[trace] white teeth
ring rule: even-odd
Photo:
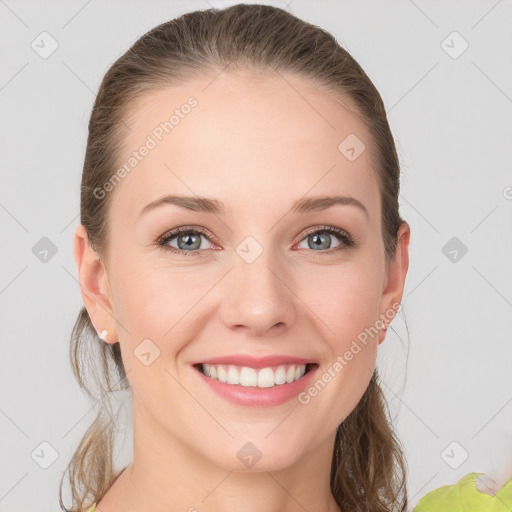
[[[218,372],[218,376],[217,378],[219,381],[224,383],[227,382],[227,373],[223,367],[221,366],[219,366],[217,370]]]
[[[231,364],[228,368],[227,377],[227,381],[229,384],[233,384],[235,385],[240,383],[240,374],[236,368],[236,367],[233,366]]]
[[[279,366],[276,371],[275,374],[275,381],[274,379],[275,384],[280,385],[286,383],[286,372],[284,366]]]
[[[203,364],[201,369],[205,375],[224,383],[235,385],[249,386],[263,388],[267,388],[294,382],[302,377],[306,371],[306,365],[281,365],[277,367],[270,367],[262,368],[258,370],[250,367],[240,367],[233,365],[225,365]]]
[[[257,386],[257,373],[255,369],[247,367],[243,367],[239,374],[239,381],[242,386]]]
[[[271,368],[262,368],[258,373],[257,386],[261,388],[273,387],[275,383],[274,382],[275,379],[274,372]]]

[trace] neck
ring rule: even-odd
[[[246,512],[296,512],[301,509],[310,512],[340,512],[330,490],[330,467],[334,435],[288,467],[275,470],[247,471],[232,470],[220,467],[181,441],[153,426],[153,430],[144,425],[143,436],[139,435],[138,422],[134,416],[134,455],[132,463],[124,470],[97,506],[98,512],[172,512],[176,511],[199,512],[218,512],[228,510],[242,510]]]

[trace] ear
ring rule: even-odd
[[[81,223],[75,231],[74,238],[74,257],[78,272],[82,298],[92,323],[98,335],[104,330],[107,330],[107,335],[103,338],[106,343],[116,343],[118,339],[115,320],[113,314],[112,300],[105,267],[103,262],[100,257],[92,248],[89,243],[88,236],[85,228]]]
[[[407,222],[403,221],[399,229],[397,235],[397,242],[394,259],[392,260],[387,268],[387,274],[380,304],[380,316],[387,325],[391,322],[398,309],[398,305],[401,303],[406,276],[409,265],[409,256],[408,251],[410,236],[410,228]],[[383,328],[379,333],[379,345],[385,338],[386,332]]]

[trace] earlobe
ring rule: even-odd
[[[113,310],[111,302],[110,292],[108,285],[105,266],[99,255],[94,251],[90,245],[86,229],[83,225],[79,225],[75,231],[74,240],[74,257],[77,268],[82,299],[87,310],[92,323],[97,333],[102,333],[104,330],[109,332],[109,338],[115,338],[115,323],[113,317]]]

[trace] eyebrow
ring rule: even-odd
[[[158,199],[145,206],[140,212],[139,217],[154,209],[167,204],[174,205],[186,209],[198,212],[217,214],[227,214],[227,207],[221,202],[217,200],[204,197],[194,196],[196,197],[189,196],[169,195]],[[354,206],[364,212],[367,218],[369,217],[368,211],[362,202],[352,197],[336,195],[337,196],[317,196],[299,199],[292,205],[291,212],[296,213],[306,213],[324,210],[336,205]]]

